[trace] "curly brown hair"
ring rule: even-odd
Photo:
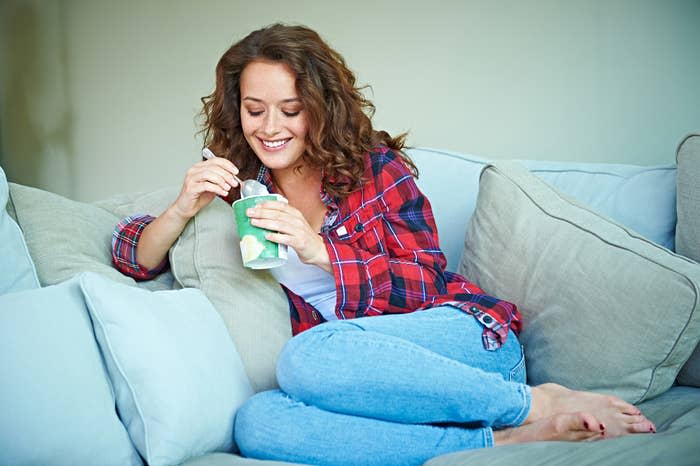
[[[216,86],[212,94],[201,98],[203,122],[204,142],[213,152],[232,161],[239,169],[241,178],[251,178],[256,176],[261,163],[246,141],[242,129],[240,115],[240,78],[245,67],[253,61],[262,60],[285,64],[295,73],[297,90],[306,113],[309,127],[303,159],[308,165],[321,170],[324,175],[322,182],[324,190],[332,196],[342,198],[361,187],[365,167],[364,154],[379,145],[385,145],[397,152],[408,166],[414,176],[418,175],[417,168],[403,151],[406,133],[393,137],[384,131],[374,131],[371,120],[376,107],[360,93],[363,88],[356,86],[356,78],[346,65],[343,57],[324,42],[316,32],[306,27],[275,24],[253,32],[232,46],[223,54],[216,67]],[[232,192],[230,197],[239,194]]]

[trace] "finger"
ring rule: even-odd
[[[256,206],[246,210],[246,214],[251,218],[264,219],[276,220],[285,217],[290,217],[285,212],[278,210],[260,207],[261,206]]]
[[[267,230],[275,232],[279,232],[284,233],[290,235],[294,235],[294,229],[286,222],[278,220],[257,218],[250,218],[251,225]]]
[[[265,238],[270,241],[281,244],[284,244],[288,246],[291,246],[293,242],[293,237],[289,235],[284,234],[277,232],[269,232],[265,234]]]
[[[206,167],[192,171],[189,177],[193,182],[201,182],[208,181],[217,184],[224,189],[228,190],[232,187],[234,187],[238,184],[234,177],[229,173],[218,168]]]
[[[255,206],[264,209],[268,209],[278,211],[288,212],[292,212],[297,213],[299,211],[285,202],[273,200],[267,201]]]
[[[308,223],[301,212],[294,208],[284,203],[277,203],[273,200],[274,204],[265,202],[247,210],[246,213],[249,217],[254,218],[276,219],[296,224],[301,227],[308,225]]]
[[[236,176],[238,173],[238,169],[232,164],[229,166],[224,166],[220,163],[214,163],[211,159],[194,164],[188,171],[186,176],[191,177],[201,176],[205,173],[216,173],[223,178],[230,184],[233,186],[237,186],[239,184]]]
[[[207,181],[196,184],[196,190],[195,194],[201,195],[202,193],[209,192],[217,194],[223,196],[228,196],[230,188],[228,189],[223,188],[217,184]]]
[[[209,159],[198,163],[209,166],[217,166],[223,169],[232,174],[237,175],[239,171],[238,167],[234,163],[227,159],[222,157],[217,157]]]
[[[277,231],[293,235],[302,235],[306,232],[310,232],[311,228],[306,220],[303,216],[291,215],[285,212],[261,209],[254,215],[248,215],[251,219],[251,224],[258,227],[273,231]]]

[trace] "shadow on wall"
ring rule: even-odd
[[[75,169],[73,165],[72,134],[73,127],[68,88],[67,65],[66,32],[59,2],[44,2],[40,0],[33,2],[6,1],[3,7],[3,35],[5,77],[3,81],[4,107],[0,121],[2,164],[10,181],[53,191],[71,197],[74,191]]]

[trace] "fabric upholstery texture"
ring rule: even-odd
[[[299,464],[287,462],[246,458],[236,455],[217,453],[211,454],[192,459],[179,466],[292,466]]]
[[[460,271],[489,293],[517,304],[523,314],[524,328],[520,338],[525,348],[529,383],[557,382],[571,388],[594,390],[614,394],[635,403],[658,396],[670,387],[700,339],[700,265],[653,243],[577,203],[548,185],[514,162],[497,162],[482,172],[477,206],[468,228]]]
[[[10,192],[14,206],[16,220],[23,232],[30,253],[36,265],[37,273],[42,286],[56,284],[67,280],[84,271],[92,271],[108,277],[118,282],[135,285],[135,281],[119,272],[112,266],[111,253],[111,237],[115,226],[120,219],[117,215],[99,206],[75,201],[43,190],[10,183]],[[172,277],[165,274],[152,282],[142,282],[138,285],[151,289],[170,289],[172,285]]]
[[[676,158],[678,167],[677,192],[677,210],[678,220],[676,232],[676,251],[681,254],[700,262],[700,132],[686,136],[679,145]]]
[[[34,264],[28,250],[21,230],[14,220],[8,215],[8,210],[14,214],[14,205],[8,204],[9,198],[9,186],[4,172],[0,166],[0,254],[3,264],[0,268],[0,294],[16,291],[38,288],[39,283]]]
[[[679,145],[677,152],[678,175],[677,186],[677,208],[678,222],[676,230],[676,245],[678,253],[691,258],[700,263],[700,133],[693,133],[684,138]],[[695,351],[678,376],[678,383],[700,387],[700,344]]]
[[[83,464],[122,465],[141,465],[141,461],[116,413],[114,396],[102,362],[78,280],[74,279],[55,286],[0,295],[0,410],[0,465],[25,464],[69,466]]]
[[[237,408],[253,394],[241,361],[220,317],[200,290],[190,289],[151,292],[115,282],[94,273],[80,274],[80,282],[93,322],[96,336],[114,387],[119,414],[139,452],[150,466],[176,465],[189,458],[216,451],[227,452],[233,450],[233,422]]]
[[[240,354],[255,392],[276,387],[275,368],[277,358],[283,346],[291,336],[288,302],[281,288],[268,271],[254,271],[243,267],[232,207],[217,197],[213,202],[199,212],[187,226],[170,252],[170,259],[173,275],[181,286],[201,289],[212,302],[224,320]]]
[[[430,460],[423,466],[458,466],[486,464],[492,466],[551,465],[646,465],[659,464],[679,466],[697,466],[700,455],[700,390],[688,387],[674,387],[657,398],[640,404],[640,408],[657,426],[657,434],[637,434],[614,439],[592,442],[540,442],[500,446],[494,449],[484,449],[460,452],[441,456]]]
[[[533,161],[522,161],[521,163],[539,178],[591,209],[633,230],[644,237],[671,250],[675,248],[675,228],[676,224],[675,203],[676,167],[672,165],[640,166],[600,163],[584,163]]]
[[[589,207],[636,231],[645,237],[674,251],[676,217],[675,202],[676,169],[674,165],[636,166],[620,164],[540,161],[529,160],[520,162],[538,177]],[[447,258],[447,269],[455,272],[458,268],[463,246],[464,232],[475,207],[480,173],[490,161],[476,156],[428,148],[413,148],[406,151],[418,166],[421,176],[415,181],[430,200],[438,229],[441,247]]]

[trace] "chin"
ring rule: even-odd
[[[290,168],[300,164],[303,154],[303,150],[294,150],[292,147],[280,152],[268,151],[261,147],[255,147],[254,151],[262,163],[269,169],[281,169]]]

